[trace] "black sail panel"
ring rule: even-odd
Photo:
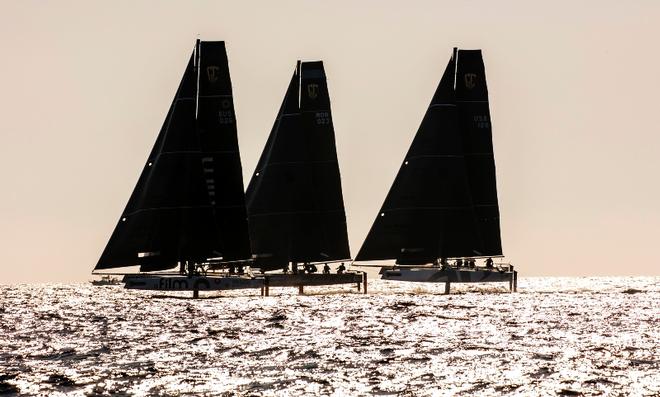
[[[494,156],[490,115],[485,71],[481,50],[459,50],[457,64],[456,91],[460,129],[463,135],[464,148],[471,194],[474,204],[481,245],[479,256],[496,256],[502,254]]]
[[[196,80],[195,59],[191,56],[179,88],[155,144],[125,209],[95,269],[104,269],[136,265],[143,265],[149,270],[165,269],[174,267],[179,259],[195,250],[195,242],[180,238],[180,230],[189,229],[194,221],[190,218],[203,218],[203,213],[209,210],[203,208],[204,202],[201,198],[203,193],[201,179],[192,184],[188,177],[200,160],[194,133]],[[193,217],[184,216],[184,212],[191,212]],[[181,207],[185,206],[194,207],[187,211]],[[191,195],[194,200],[187,200]]]
[[[453,86],[455,63],[452,58],[446,69],[418,131],[381,209],[356,259],[360,261],[371,260],[396,259],[398,263],[413,264],[429,263],[440,257],[473,256],[477,238],[475,234],[475,218],[468,184],[462,139],[460,134]]]
[[[228,61],[224,42],[208,42],[202,41],[199,46],[200,65],[197,128],[202,156],[201,161],[204,183],[210,203],[213,209],[217,239],[216,250],[225,261],[247,259],[251,257],[241,165],[237,136],[237,129]]]
[[[232,148],[225,149],[225,140],[235,144],[235,128],[228,133],[207,120],[197,123],[197,93],[200,47],[199,41],[196,50],[190,60],[163,127],[130,199],[95,269],[105,269],[136,265],[140,265],[141,272],[174,268],[179,261],[202,261],[207,258],[223,255],[224,241],[220,234],[216,203],[212,203],[212,189],[221,189],[210,184],[219,180],[215,170],[222,169],[222,176],[227,169],[240,173],[240,161],[237,167],[234,161],[220,161],[209,167],[208,158],[218,151],[237,152]],[[230,87],[224,51],[217,47],[206,49],[206,56],[224,60],[224,69],[215,70],[219,80]],[[229,192],[242,189],[242,184],[227,191],[228,200],[236,200],[235,194]],[[230,138],[218,137],[214,135],[230,135]],[[207,113],[205,102],[202,114]],[[208,169],[212,169],[215,173],[210,176]],[[249,251],[241,256],[249,256]],[[235,180],[235,175],[228,179]],[[243,239],[247,240],[245,231]]]
[[[308,158],[305,168],[308,187],[305,197],[306,209],[312,213],[305,217],[306,227],[299,231],[301,240],[308,249],[307,252],[301,253],[302,261],[317,261],[349,259],[350,254],[340,172],[337,155],[328,88],[323,63],[319,62],[303,62],[301,66],[300,108],[301,112],[301,121]]]
[[[265,270],[281,268],[289,262],[289,258],[293,248],[289,237],[293,227],[290,220],[295,195],[290,183],[295,180],[287,168],[286,148],[288,143],[294,144],[298,141],[299,133],[299,115],[298,104],[299,76],[297,68],[292,77],[279,112],[246,192],[246,201],[249,219],[250,242],[257,266]]]
[[[322,63],[302,63],[293,76],[277,118],[247,191],[247,200],[252,248],[259,266],[265,269],[281,268],[289,262],[313,262],[349,258],[346,224],[327,89]]]

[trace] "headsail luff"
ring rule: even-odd
[[[212,202],[210,192],[225,189],[229,192],[242,191],[242,181],[235,173],[240,174],[240,162],[236,165],[238,155],[235,128],[228,130],[222,128],[206,119],[207,110],[212,113],[213,104],[202,98],[199,104],[201,120],[197,120],[197,91],[200,51],[204,50],[210,61],[202,60],[205,65],[217,60],[225,82],[229,81],[223,45],[198,42],[184,74],[182,81],[151,153],[128,203],[97,265],[94,270],[140,265],[140,271],[164,270],[175,267],[178,261],[202,261],[210,257],[224,256],[223,250],[234,242],[224,239],[220,228],[240,227],[240,221],[229,224],[222,217],[228,215],[222,211],[226,207],[225,202]],[[219,152],[228,152],[219,157],[223,159],[214,165],[212,175],[208,174],[207,158],[217,156]],[[249,259],[249,248],[241,248],[242,252],[233,254]],[[230,204],[240,200],[234,195],[227,193]],[[232,135],[233,139],[217,139],[217,135]],[[243,238],[247,247],[247,233],[245,225]]]
[[[322,62],[299,63],[289,85],[284,101],[246,193],[252,249],[258,266],[265,270],[281,268],[290,262],[318,262],[350,258],[345,216],[328,93]]]
[[[472,194],[470,167],[466,152],[466,137],[461,124],[460,105],[454,86],[456,71],[457,56],[455,52],[446,69],[425,116],[383,205],[357,257],[356,261],[395,259],[402,264],[417,264],[430,263],[441,257],[465,257],[482,256],[485,250]]]

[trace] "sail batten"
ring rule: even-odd
[[[474,139],[469,118],[473,116],[480,127],[485,127],[486,118],[480,113],[474,113],[471,107],[478,106],[488,108],[487,96],[465,95],[465,85],[473,85],[472,53],[466,55],[462,50],[455,49],[410,148],[390,190],[356,258],[357,261],[394,259],[400,264],[420,264],[433,262],[439,258],[471,257],[501,254],[501,248],[497,249],[499,241],[499,222],[495,225],[494,214],[498,213],[496,195],[494,202],[491,187],[495,188],[495,176],[487,163],[493,159],[492,146],[485,146],[483,142],[492,140],[489,129],[488,135]],[[472,67],[468,72],[463,71],[467,63]],[[487,193],[481,186],[487,180]],[[485,77],[479,82],[485,87]],[[462,73],[469,73],[466,78]]]

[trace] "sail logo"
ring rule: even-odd
[[[477,75],[473,73],[466,73],[464,76],[465,87],[471,90],[472,89],[476,86],[477,79]]]
[[[210,83],[214,83],[218,81],[219,77],[219,72],[220,68],[217,66],[209,66],[206,68],[207,78]]]
[[[312,99],[316,99],[318,96],[318,91],[319,85],[317,84],[309,84],[308,83],[307,88],[308,97]]]

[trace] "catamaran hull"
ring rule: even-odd
[[[510,282],[515,276],[516,271],[505,271],[478,269],[444,269],[434,268],[402,268],[392,269],[382,268],[380,272],[381,278],[385,280],[414,282],[463,283],[496,282]]]
[[[254,288],[259,288],[263,286],[264,282],[263,278],[255,278],[235,276],[224,277],[214,276],[144,276],[138,275],[136,276],[125,276],[123,280],[126,289],[150,290],[171,291],[215,291]]]

